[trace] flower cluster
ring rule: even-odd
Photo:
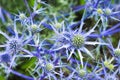
[[[56,1],[56,4],[62,4],[58,7],[53,6],[51,2],[44,2],[41,0],[35,0],[33,8],[29,7],[27,0],[24,0],[28,11],[28,13],[20,12],[19,10],[19,14],[13,15],[9,13],[10,19],[9,25],[5,25],[5,29],[1,27],[0,34],[1,39],[0,40],[0,75],[5,76],[1,78],[8,79],[15,79],[11,77],[19,76],[21,79],[30,80],[119,80],[120,70],[120,36],[115,34],[116,33],[120,34],[120,13],[119,9],[116,9],[116,3],[109,0],[85,0],[84,5],[80,6],[76,6],[77,4],[73,2],[66,1],[60,0]],[[5,20],[1,10],[0,14],[0,18],[3,22],[9,24]],[[82,16],[78,21],[75,19],[80,17],[76,13]],[[79,14],[78,11],[81,11],[82,14]],[[63,7],[63,11],[61,10]]]

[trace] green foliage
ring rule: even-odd
[[[82,5],[86,4],[85,3],[85,0],[79,0],[79,4]]]
[[[5,80],[5,77],[2,75],[0,75],[0,80]]]
[[[37,61],[36,57],[32,57],[32,58],[28,60],[24,63],[22,64],[21,68],[23,69],[27,69],[35,65],[36,59]]]
[[[6,10],[12,13],[17,13],[19,9],[19,11],[25,11],[24,7],[25,8],[24,0],[17,0],[19,1],[15,0],[0,0],[0,6],[1,6]]]

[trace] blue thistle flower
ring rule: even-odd
[[[94,68],[90,71],[87,69],[91,67],[87,67],[89,66],[87,64],[89,63],[86,63],[83,68],[79,68],[82,66],[78,63],[76,64],[72,64],[75,65],[76,65],[77,68],[75,68],[72,66],[71,66],[73,71],[72,72],[67,78],[69,80],[69,79],[73,79],[86,80],[102,80],[101,73],[98,71],[99,67],[99,66],[94,67],[92,64],[92,68]]]
[[[113,10],[114,8],[111,9],[111,5],[113,8],[114,6],[113,7],[110,0],[103,0],[105,1],[101,0],[96,0],[98,1],[88,1],[89,5],[86,6],[90,6],[90,9],[86,9],[88,12],[91,11],[91,15],[95,15],[98,16],[98,15],[103,18],[106,17],[107,19],[109,17],[115,20],[119,20],[118,21],[120,20],[116,18],[113,16],[120,13],[120,11],[118,11],[114,12]],[[104,16],[105,17],[103,17],[103,16]]]
[[[117,68],[116,70],[111,72],[112,71],[108,72],[107,71],[104,65],[102,63],[104,75],[103,73],[104,76],[104,79],[107,80],[118,80],[119,78],[118,74],[117,76],[118,70]]]
[[[47,18],[43,19],[43,20],[39,22],[39,24],[34,22],[33,20],[30,20],[29,23],[24,24],[26,25],[29,32],[31,35],[33,33],[34,34],[39,32],[44,29],[41,28],[41,26],[44,22],[45,24],[46,19]]]
[[[4,71],[5,75],[5,78],[8,79],[8,77],[12,74],[16,75],[28,80],[111,80],[117,80],[119,79],[120,67],[120,42],[119,40],[118,47],[114,48],[111,41],[107,41],[110,43],[105,43],[107,37],[105,36],[110,36],[115,33],[120,31],[120,23],[108,29],[107,27],[112,25],[108,23],[110,19],[113,19],[117,21],[120,21],[119,17],[118,17],[120,12],[119,10],[115,10],[115,5],[112,5],[112,4],[111,0],[85,0],[85,5],[73,8],[73,11],[68,12],[66,9],[65,13],[64,13],[57,8],[51,6],[40,0],[36,0],[32,2],[33,6],[32,9],[28,6],[27,0],[24,0],[24,1],[29,13],[18,12],[18,15],[15,15],[14,20],[7,24],[7,28],[8,32],[4,32],[0,29],[0,36],[5,37],[5,41],[1,42],[0,47],[1,47],[0,52],[4,47],[5,51],[4,52],[0,54],[0,63],[1,61],[0,68],[1,73],[0,76]],[[12,21],[11,15],[4,10],[0,6],[0,18],[2,22],[6,22],[5,18],[9,17]],[[80,21],[74,23],[74,19],[76,21],[74,14],[80,10],[84,10],[83,15]],[[60,1],[60,0],[56,2],[68,7],[75,6],[72,2],[68,4],[67,0],[64,4],[64,0]],[[90,25],[88,24],[90,23],[84,23],[88,21],[89,21],[88,18],[92,18],[90,19],[97,23],[91,28],[91,25],[88,29],[84,24]],[[26,70],[28,73],[25,72],[24,74],[20,73],[21,69]],[[20,67],[20,72],[17,71],[17,66]],[[45,34],[43,29],[47,30],[48,36],[46,33]],[[43,6],[48,8],[47,11],[44,11],[46,8],[41,7]],[[26,58],[29,63],[25,64]],[[54,10],[54,8],[58,10],[56,13]],[[54,32],[49,32],[49,31],[48,29],[49,29]],[[52,35],[53,36],[49,38],[49,34],[50,36]],[[22,59],[25,60],[25,61],[21,61]],[[99,54],[99,53],[103,53],[104,54]],[[76,14],[77,18],[79,18]],[[111,53],[111,55],[108,54]]]
[[[24,22],[27,18],[26,14],[22,12],[19,12],[19,15],[16,15],[16,20],[21,20],[19,21]]]
[[[8,53],[16,54],[17,53],[21,51],[22,51],[30,55],[32,55],[27,49],[23,48],[23,47],[29,43],[33,38],[33,36],[31,35],[28,36],[28,34],[26,37],[24,31],[20,36],[16,28],[16,21],[14,21],[14,27],[13,32],[14,30],[14,35],[12,36],[10,36],[0,30],[0,34],[1,34],[7,39],[5,44],[0,45],[0,47],[4,47]]]
[[[115,66],[112,64],[112,62],[114,59],[114,58],[107,60],[105,57],[105,61],[103,63],[105,67],[112,71],[113,71]]]
[[[44,55],[44,56],[38,58],[38,60],[37,64],[34,68],[34,72],[37,72],[38,73],[38,78],[41,80],[46,79],[50,79],[48,80],[52,79],[57,80],[57,79],[56,75],[61,76],[63,75],[61,74],[57,71],[56,72],[56,68],[60,68],[65,67],[65,65],[61,63],[60,57],[59,59],[57,55],[52,56],[50,55],[46,56],[48,55]],[[39,72],[38,71],[42,70],[43,71]]]
[[[109,43],[108,48],[110,49],[111,55],[115,58],[120,58],[120,51],[119,53],[120,49],[120,40],[118,43],[117,47],[115,49],[113,45],[112,46],[112,41],[111,43],[110,39],[108,39]]]
[[[108,45],[106,43],[96,42],[88,41],[88,37],[93,31],[94,33],[94,30],[98,24],[100,20],[98,20],[98,21],[92,29],[86,33],[84,33],[82,32],[83,22],[82,23],[80,26],[79,30],[74,30],[76,31],[69,30],[67,31],[64,27],[64,25],[62,30],[60,33],[56,28],[55,29],[53,25],[52,27],[54,31],[57,35],[57,37],[55,41],[56,41],[54,45],[54,46],[50,49],[55,51],[65,48],[66,50],[67,56],[69,54],[68,51],[70,51],[70,55],[68,56],[68,60],[71,58],[72,54],[75,54],[75,50],[77,50],[81,61],[82,66],[83,64],[83,57],[81,51],[85,52],[86,53],[93,58],[94,58],[90,51],[83,45],[97,45],[95,44]],[[64,40],[62,43],[58,42],[60,40]]]

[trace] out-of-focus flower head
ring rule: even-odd
[[[22,34],[20,33],[19,32],[16,25],[16,21],[14,21],[14,27],[11,28],[14,30],[12,30],[14,34],[15,35],[10,35],[5,33],[0,30],[0,34],[4,36],[6,39],[6,41],[4,42],[7,42],[1,45],[0,46],[0,47],[4,47],[8,53],[15,54],[16,54],[20,51],[22,51],[26,53],[31,55],[31,53],[23,47],[28,44],[32,39],[33,36],[29,35],[26,35],[24,31],[23,32]]]

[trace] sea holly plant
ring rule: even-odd
[[[31,36],[27,35],[27,36],[23,33],[24,34],[19,34],[17,30],[16,22],[14,20],[14,25],[13,30],[15,34],[11,36],[10,36],[5,33],[1,31],[0,30],[0,34],[1,34],[7,39],[5,43],[5,44],[0,45],[0,47],[5,47],[7,51],[11,54],[16,54],[20,51],[22,51],[25,52],[23,51],[27,52],[27,54],[31,55],[31,53],[25,49],[24,50],[24,46],[30,42],[32,40],[33,36],[29,35]]]
[[[109,41],[110,45],[109,46],[110,52],[112,56],[113,56],[115,61],[117,64],[116,65],[118,69],[118,72],[120,72],[120,68],[119,70],[120,64],[120,60],[119,62],[120,58],[120,54],[119,56],[120,50],[120,39],[117,46],[116,48],[115,48],[112,43],[110,39]]]
[[[94,59],[94,57],[91,53],[85,46],[86,45],[97,45],[95,44],[104,45],[108,45],[105,43],[98,42],[94,41],[96,42],[89,41],[87,40],[89,35],[93,32],[94,32],[94,30],[97,26],[100,20],[98,20],[98,21],[93,28],[89,31],[85,33],[82,32],[82,30],[83,24],[81,24],[79,29],[74,31],[75,30],[69,30],[69,28],[67,32],[63,30],[63,31],[59,33],[54,27],[52,27],[54,31],[55,33],[56,31],[56,34],[60,35],[61,39],[63,39],[63,42],[60,44],[64,44],[59,46],[61,47],[58,46],[58,49],[56,45],[55,47],[56,48],[52,50],[56,51],[59,50],[63,48],[66,48],[66,52],[68,52],[66,54],[68,55],[70,50],[70,55],[68,57],[68,60],[71,58],[72,54],[76,54],[75,50],[77,50],[80,58],[81,59],[81,63],[83,67],[83,57],[81,51],[87,53],[90,57]],[[57,38],[55,40],[60,39],[58,35]],[[59,43],[56,41],[55,41],[56,43],[55,44]]]
[[[12,11],[6,10],[6,6],[1,5],[0,10],[0,80],[14,80],[12,79],[19,80],[76,80],[119,80],[120,70],[120,40],[119,36],[120,32],[120,22],[119,16],[120,10],[117,6],[119,5],[116,2],[119,0],[84,0],[82,1],[76,0],[76,2],[68,0],[67,1],[61,0],[56,1],[42,0],[23,0],[24,6],[21,6],[24,10],[18,7],[18,11],[10,12]],[[1,1],[2,4],[6,2]],[[14,3],[10,3],[11,5]]]
[[[29,35],[25,37],[25,36],[24,32],[23,34],[19,34],[17,30],[16,23],[16,21],[14,21],[13,30],[14,35],[10,35],[6,33],[5,33],[2,31],[0,31],[0,34],[6,38],[6,42],[5,43],[0,45],[0,47],[6,48],[5,49],[4,54],[1,54],[1,62],[3,62],[4,64],[4,62],[8,63],[9,67],[8,65],[8,68],[11,68],[17,65],[16,62],[18,58],[18,56],[21,57],[31,57],[32,55],[32,53],[28,50],[23,47],[28,46],[25,44],[27,44],[32,40],[32,36],[29,36]],[[22,55],[21,52],[22,52],[26,53]]]

